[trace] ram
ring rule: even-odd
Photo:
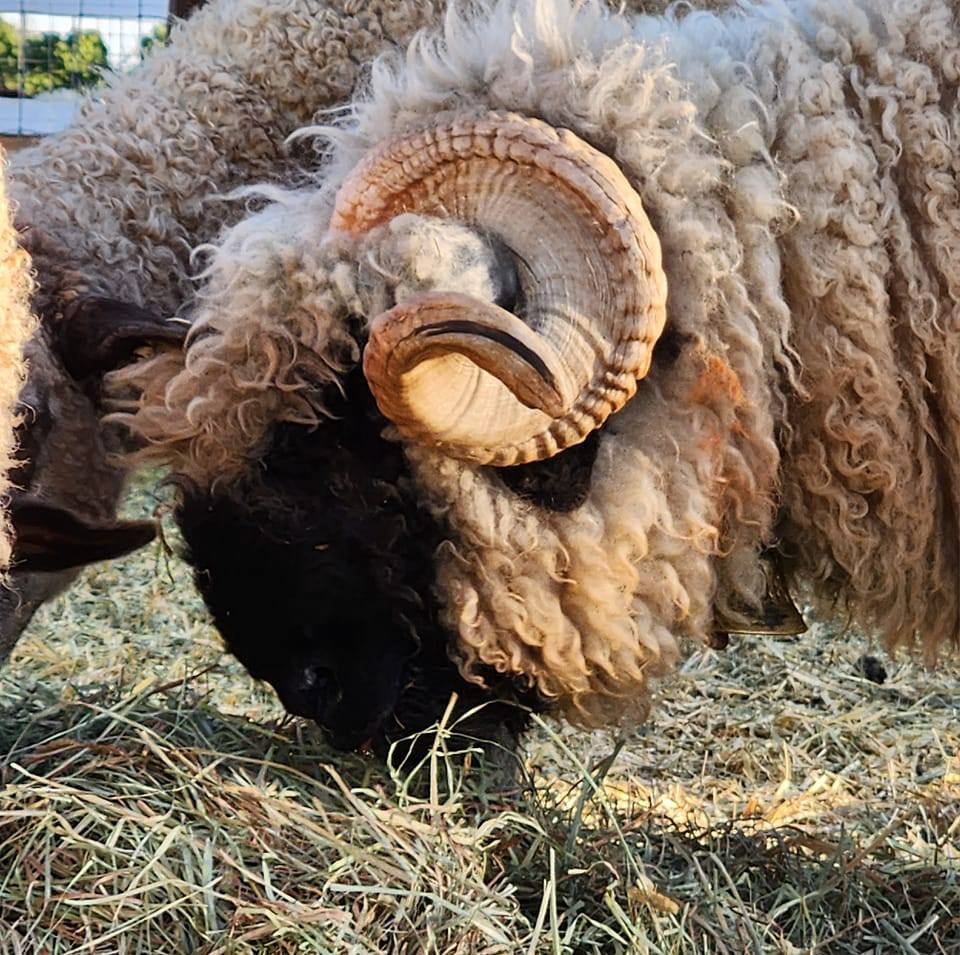
[[[668,18],[611,16],[596,2],[506,0],[447,20],[442,32],[377,65],[370,89],[336,130],[322,185],[291,191],[227,233],[208,269],[183,370],[166,380],[127,423],[178,474],[183,490],[179,516],[208,603],[231,648],[256,676],[271,680],[290,710],[312,716],[345,746],[422,725],[455,687],[467,702],[519,692],[586,724],[639,719],[650,704],[650,681],[677,661],[680,643],[769,616],[779,573],[824,616],[848,615],[889,645],[921,648],[929,656],[957,639],[960,404],[957,265],[960,235],[955,149],[960,40],[955,7],[941,1],[801,0]]]
[[[8,589],[0,591],[0,664],[39,605],[71,583],[84,563],[120,555],[153,537],[145,523],[118,521],[115,516],[128,471],[121,464],[125,446],[116,433],[100,426],[104,380],[144,348],[176,352],[188,329],[172,317],[192,299],[193,253],[239,217],[244,205],[223,201],[233,189],[253,182],[290,181],[307,157],[286,139],[318,112],[340,105],[363,77],[370,60],[440,18],[441,1],[380,0],[359,6],[350,0],[241,0],[215,0],[174,32],[170,46],[154,54],[133,75],[116,77],[87,103],[78,123],[13,158],[9,184],[23,247],[32,254],[38,279],[32,305],[42,321],[29,346],[29,380],[21,399],[17,441],[19,453],[11,506],[20,541]],[[114,407],[129,397],[120,389],[113,389]],[[163,384],[154,367],[150,381]]]

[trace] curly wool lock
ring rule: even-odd
[[[202,480],[240,470],[261,451],[271,422],[303,416],[317,369],[329,379],[356,356],[343,348],[345,316],[369,304],[348,264],[333,265],[321,250],[334,192],[370,148],[447,110],[511,110],[569,128],[616,160],[641,198],[659,236],[669,286],[668,325],[686,343],[675,363],[654,367],[631,402],[604,429],[587,502],[570,515],[527,506],[506,487],[497,473],[411,444],[406,450],[424,500],[452,531],[438,570],[437,588],[467,676],[481,664],[523,676],[577,719],[607,723],[645,709],[649,677],[677,659],[677,637],[706,638],[718,617],[758,603],[763,584],[760,551],[779,538],[796,581],[831,615],[844,610],[891,645],[921,643],[929,653],[957,638],[960,397],[955,256],[960,252],[960,223],[951,136],[955,134],[960,32],[952,6],[938,0],[801,0],[748,6],[723,16],[613,18],[596,2],[502,0],[469,16],[452,9],[439,36],[416,41],[404,60],[386,58],[375,67],[370,93],[338,131],[324,189],[286,197],[227,236],[212,263],[186,366],[132,423],[178,470]]]
[[[291,179],[306,156],[284,146],[288,136],[323,110],[346,101],[363,73],[363,63],[437,19],[440,1],[380,0],[360,5],[348,0],[233,0],[208,4],[173,32],[170,45],[153,53],[139,70],[116,78],[85,103],[78,120],[66,130],[15,156],[9,172],[11,195],[19,205],[18,222],[33,253],[40,280],[39,311],[52,314],[60,297],[85,291],[172,311],[192,295],[190,252],[243,214],[242,206],[221,201],[230,190],[253,181]]]
[[[0,499],[6,500],[10,488],[8,472],[13,464],[15,445],[14,435],[18,420],[16,409],[17,398],[24,380],[26,369],[23,354],[25,344],[34,331],[35,323],[29,305],[32,288],[29,257],[19,246],[6,193],[3,177],[5,158],[0,150]],[[5,585],[5,573],[11,558],[11,541],[6,515],[0,516],[0,585]]]

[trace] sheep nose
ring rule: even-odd
[[[341,697],[340,689],[333,670],[309,663],[289,672],[287,678],[276,685],[285,708],[291,713],[308,718],[321,724],[324,715],[337,705]]]
[[[303,668],[300,674],[298,689],[304,695],[325,703],[336,689],[336,681],[332,670],[314,665],[308,665]]]

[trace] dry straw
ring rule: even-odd
[[[335,754],[304,724],[284,721],[271,696],[221,656],[180,564],[157,549],[91,572],[69,596],[44,611],[0,678],[0,949],[3,955],[353,952],[440,953],[955,953],[960,951],[960,673],[955,666],[931,674],[903,661],[885,664],[890,676],[880,685],[864,676],[862,640],[819,631],[796,643],[743,639],[724,655],[696,652],[676,680],[664,688],[655,721],[629,740],[570,732],[540,721],[518,761],[503,753],[484,760],[444,727],[419,765],[389,770],[365,759]],[[143,512],[155,504],[142,489],[133,503]]]

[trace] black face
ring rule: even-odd
[[[537,702],[491,673],[487,690],[465,682],[450,659],[448,634],[440,628],[433,589],[435,552],[445,532],[420,505],[401,446],[380,437],[386,422],[379,414],[359,369],[347,376],[345,395],[330,409],[338,416],[314,430],[288,424],[276,428],[271,448],[256,470],[234,485],[209,492],[185,487],[177,515],[201,592],[228,647],[254,676],[272,684],[288,712],[314,719],[338,747],[351,749],[368,742],[382,752],[390,741],[428,727],[443,714],[453,690],[459,695],[459,712],[490,701],[468,732],[480,734],[510,726],[519,732],[526,718],[518,700],[529,706]]]

